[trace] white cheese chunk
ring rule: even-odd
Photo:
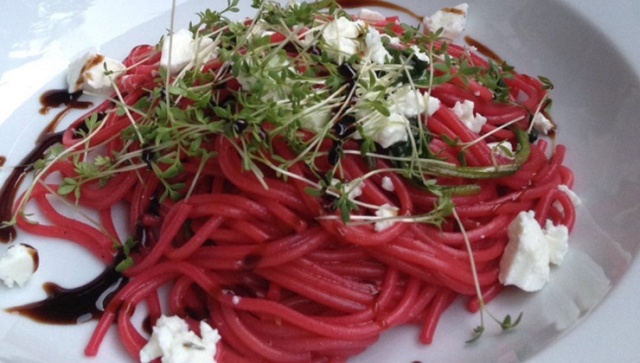
[[[384,65],[391,56],[384,46],[382,42],[380,33],[376,29],[372,27],[367,27],[367,31],[364,38],[365,42],[365,48],[363,56],[363,60],[368,60],[375,63]]]
[[[425,28],[432,32],[436,32],[440,28],[444,29],[441,36],[445,39],[451,42],[455,41],[465,29],[466,25],[466,18],[468,6],[465,2],[452,8],[446,8],[438,11],[430,17],[424,17],[423,22]]]
[[[402,44],[401,40],[397,37],[392,37],[386,34],[381,34],[381,37],[389,40],[389,45],[398,46],[399,46]]]
[[[114,92],[112,82],[124,73],[126,68],[122,62],[103,56],[105,55],[87,53],[73,61],[68,67],[67,76],[68,90],[70,94],[81,90],[101,95],[108,95]]]
[[[476,113],[474,116],[474,102],[469,100],[465,100],[462,104],[458,100],[453,108],[454,113],[458,116],[463,123],[472,131],[476,133],[480,132],[483,125],[486,123],[487,119],[483,116]]]
[[[487,144],[488,147],[493,150],[495,155],[499,155],[503,157],[511,159],[515,158],[514,152],[511,143],[505,140],[504,141],[488,143]]]
[[[344,190],[348,195],[348,199],[353,201],[357,198],[362,195],[363,182],[360,180],[352,180],[354,181],[344,182]],[[331,186],[337,186],[340,182],[340,180],[335,178],[331,180]]]
[[[542,112],[538,112],[533,119],[533,127],[540,133],[546,135],[552,130],[556,127],[555,126]]]
[[[357,119],[362,120],[362,129],[363,135],[357,134],[356,138],[368,137],[372,139],[382,147],[387,148],[395,143],[408,140],[408,136],[407,131],[408,121],[407,117],[415,117],[425,111],[424,98],[418,90],[414,90],[408,85],[403,85],[394,90],[388,97],[386,101],[390,116],[386,116],[371,107],[364,101],[377,99],[378,92],[370,92],[359,95],[362,101],[357,112]]]
[[[362,20],[353,21],[344,17],[340,17],[324,25],[322,32],[322,37],[325,43],[331,48],[329,53],[341,59],[344,56],[349,57],[359,52],[360,42],[358,39],[361,35],[367,25]]]
[[[572,191],[567,185],[561,184],[559,185],[558,185],[557,189],[567,194],[569,197],[572,203],[576,206],[581,204],[581,200],[580,199],[575,192]]]
[[[547,220],[543,232],[547,241],[549,252],[549,259],[550,263],[559,266],[562,262],[568,250],[568,238],[569,234],[567,226],[561,225],[555,226],[551,220]]]
[[[428,55],[422,51],[419,47],[415,45],[411,45],[409,48],[414,52],[414,56],[419,60],[423,62],[430,63],[430,59]]]
[[[186,29],[181,29],[176,31],[163,41],[160,65],[171,73],[174,74],[179,72],[193,62],[198,61],[202,62],[207,60],[211,57],[215,57],[217,53],[217,48],[212,39],[208,38],[199,38],[194,41],[192,32]]]
[[[425,93],[424,96],[426,106],[427,104],[427,109],[426,109],[428,116],[431,116],[436,113],[439,109],[441,105],[441,101],[437,98],[429,95]]]
[[[216,363],[215,358],[217,349],[216,345],[220,338],[218,331],[213,329],[205,322],[200,323],[200,338],[194,332],[189,330],[188,324],[182,319],[176,316],[168,317],[163,315],[158,320],[153,328],[153,333],[150,339],[140,352],[140,362],[147,363],[161,357],[161,363]]]
[[[382,178],[382,182],[381,185],[384,190],[391,192],[393,192],[395,189],[392,179],[386,176]]]
[[[377,22],[384,21],[386,20],[385,16],[378,12],[368,9],[365,8],[361,9],[357,15],[357,18],[367,21],[372,22]]]
[[[425,99],[422,93],[416,89],[412,89],[410,85],[403,85],[389,96],[389,102],[391,106],[390,112],[393,112],[405,115],[407,117],[416,117],[422,114],[425,110]]]
[[[32,247],[22,244],[18,244],[8,248],[0,260],[0,281],[1,279],[8,288],[13,288],[15,284],[21,287],[29,280],[37,268],[37,251]]]
[[[388,204],[384,204],[375,212],[376,216],[382,218],[387,218],[396,217],[398,213],[398,208],[392,206]],[[396,221],[390,220],[381,220],[376,222],[375,223],[375,230],[378,232],[385,230],[391,227]]]
[[[534,211],[525,212],[521,211],[508,228],[508,242],[503,255],[500,261],[500,270],[499,279],[502,284],[507,285],[514,285],[525,291],[531,292],[540,290],[548,282],[550,273],[549,262],[549,247],[542,229],[534,217]]]
[[[406,127],[407,123],[405,118],[398,114],[391,114],[391,116],[383,119],[386,123],[382,129],[375,134],[374,139],[382,148],[387,148],[399,142],[405,142],[408,140],[408,136]]]

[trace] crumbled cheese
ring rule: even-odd
[[[359,11],[359,12],[357,16],[359,19],[371,22],[377,22],[384,21],[386,20],[385,16],[378,12],[368,9],[364,8]]]
[[[490,149],[494,150],[494,155],[499,155],[503,157],[511,159],[515,158],[515,156],[513,150],[512,145],[509,141],[503,140],[504,141],[497,142],[487,143],[487,145]]]
[[[391,58],[391,56],[384,46],[382,42],[380,33],[376,29],[372,27],[367,27],[367,31],[364,38],[366,47],[363,56],[363,60],[369,60],[373,62],[381,65],[385,64],[387,60]]]
[[[217,48],[212,39],[208,38],[203,38],[193,39],[193,35],[188,29],[180,29],[172,34],[163,41],[160,65],[164,68],[169,70],[171,74],[180,72],[188,65],[197,60],[201,62],[217,55]],[[171,60],[169,63],[170,43],[171,45]]]
[[[104,55],[88,53],[72,62],[69,66],[67,74],[68,92],[73,93],[81,90],[102,95],[110,95],[114,90],[112,85],[115,80],[124,73],[126,68],[123,63],[113,59],[105,57]]]
[[[557,189],[567,194],[569,197],[572,203],[576,206],[581,204],[581,200],[580,199],[575,192],[572,191],[567,185],[561,184],[559,185],[558,185]]]
[[[392,179],[386,176],[382,178],[382,182],[381,185],[383,189],[389,191],[389,192],[393,192],[395,189]]]
[[[478,134],[481,130],[481,127],[486,123],[487,119],[483,116],[476,113],[474,116],[474,102],[469,100],[465,100],[462,104],[458,100],[453,108],[454,113],[458,116],[463,123],[472,131]]]
[[[398,216],[398,208],[392,206],[388,204],[383,204],[375,213],[377,217],[384,218],[390,218]],[[396,221],[390,220],[381,220],[376,222],[375,223],[375,230],[378,232],[385,230],[391,227]]]
[[[416,117],[425,112],[425,99],[422,93],[418,90],[413,88],[409,85],[403,85],[397,89],[389,96],[390,112],[402,114],[407,117]]]
[[[388,117],[378,113],[376,116],[364,124],[362,128],[366,136],[371,138],[383,148],[387,148],[398,142],[404,142],[408,140],[407,127],[407,122],[406,118],[399,114],[393,113]]]
[[[0,281],[1,279],[8,288],[13,288],[15,283],[16,284],[21,287],[29,280],[37,268],[37,264],[36,260],[37,252],[34,248],[23,244],[18,244],[8,248],[0,260]]]
[[[466,18],[468,6],[465,2],[452,8],[446,8],[438,11],[430,17],[424,17],[423,22],[424,26],[432,32],[436,32],[440,28],[444,29],[441,36],[445,39],[451,42],[455,41],[464,30],[466,26]]]
[[[363,135],[356,134],[356,138],[367,137],[372,139],[384,148],[387,148],[395,143],[408,140],[407,128],[408,126],[408,117],[416,117],[425,112],[425,97],[417,90],[412,89],[409,85],[402,85],[394,90],[388,97],[387,102],[390,115],[385,116],[376,110],[371,108],[366,102],[357,110],[357,118],[362,121],[362,129]],[[360,95],[361,100],[365,101],[375,99],[379,96],[377,92],[370,92]]]
[[[434,114],[439,110],[441,103],[440,99],[437,98],[429,95],[426,93],[424,94],[425,104],[427,105],[427,109],[426,109],[428,116],[432,116]]]
[[[525,291],[531,292],[539,290],[548,282],[550,273],[549,264],[549,247],[542,229],[534,217],[534,211],[525,212],[521,211],[508,228],[508,236],[509,240],[500,261],[500,270],[499,279],[502,284],[507,285],[514,285]]]
[[[366,25],[362,20],[353,21],[344,17],[340,17],[326,24],[322,31],[322,37],[327,45],[332,49],[329,53],[337,54],[334,52],[337,52],[338,57],[343,56],[349,57],[358,53],[360,42],[358,39],[361,35],[366,26]]]
[[[348,199],[352,200],[352,201],[362,195],[363,182],[360,180],[354,180],[347,182],[343,183],[344,185],[344,190],[348,195]],[[331,180],[331,185],[334,186],[338,185],[341,181],[335,178]]]
[[[501,258],[499,280],[503,285],[515,285],[523,290],[531,292],[540,290],[549,279],[549,264],[560,265],[568,250],[568,228],[563,225],[555,226],[551,220],[547,220],[543,229],[534,218],[535,213],[531,211],[526,212],[522,211],[508,227],[508,243]]]
[[[412,51],[413,50],[415,57],[419,60],[423,62],[429,63],[430,61],[430,59],[428,55],[422,51],[419,47],[414,44],[409,47]]]
[[[397,37],[392,37],[386,34],[381,34],[381,37],[389,40],[389,44],[394,46],[398,46],[402,44],[401,40]]]
[[[147,363],[161,357],[161,363],[215,363],[215,357],[217,349],[216,345],[220,338],[218,331],[213,329],[205,322],[200,322],[200,331],[201,337],[199,337],[192,331],[190,331],[187,322],[176,316],[168,317],[163,315],[158,320],[153,328],[153,333],[150,339],[140,352],[140,362]]]
[[[562,262],[568,250],[568,236],[569,234],[567,226],[561,225],[555,226],[551,220],[547,220],[543,231],[549,248],[549,259],[550,263],[559,266]]]
[[[556,127],[555,126],[542,112],[538,112],[533,119],[533,126],[538,132],[543,134],[546,135],[552,130]]]
[[[360,196],[362,195],[363,182],[360,180],[352,180],[354,181],[347,182],[345,185],[345,190],[347,191],[349,199],[354,200]]]

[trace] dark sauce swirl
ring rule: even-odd
[[[116,258],[114,263],[93,280],[86,284],[75,288],[64,288],[54,283],[48,282],[43,285],[48,297],[44,300],[20,306],[6,309],[8,313],[16,313],[30,318],[36,321],[50,324],[69,325],[76,324],[101,317],[110,301],[120,289],[126,285],[128,279],[114,269],[120,259]]]

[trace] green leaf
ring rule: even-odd
[[[485,329],[484,326],[480,325],[482,326],[477,326],[473,331],[474,333],[472,338],[466,341],[466,343],[472,343],[478,340],[482,335]]]
[[[115,268],[116,271],[121,273],[125,271],[129,268],[133,266],[135,264],[133,258],[129,256],[123,260],[119,262]]]
[[[542,76],[538,76],[538,78],[543,84],[542,90],[550,90],[554,88],[554,86],[552,82],[551,82],[549,78]]]
[[[523,315],[522,311],[518,316],[516,320],[513,323],[511,320],[511,315],[507,314],[501,324],[500,324],[503,330],[507,330],[516,327],[520,322],[522,318]]]
[[[378,101],[373,101],[372,103],[371,101],[371,106],[381,114],[386,117],[388,117],[391,115],[389,110],[382,102]]]
[[[321,197],[324,195],[324,191],[320,189],[310,188],[312,187],[306,187],[304,189],[306,193],[314,197]]]
[[[58,194],[62,196],[66,196],[70,194],[76,189],[77,185],[73,184],[61,184],[58,188]]]

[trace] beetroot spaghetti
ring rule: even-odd
[[[241,23],[227,19],[226,10],[201,12],[199,22],[186,29],[193,58],[178,62],[178,31],[157,45],[133,48],[113,82],[114,92],[101,104],[78,119],[62,133],[60,144],[35,165],[36,180],[16,203],[14,223],[22,230],[41,236],[62,238],[79,244],[127,278],[127,283],[110,299],[85,352],[95,356],[109,327],[116,323],[122,344],[136,360],[149,338],[130,319],[144,305],[151,326],[163,315],[182,317],[196,333],[202,320],[220,333],[217,362],[344,362],[376,342],[382,332],[405,323],[422,325],[421,343],[432,344],[440,316],[458,298],[466,299],[470,312],[476,312],[501,292],[500,261],[509,240],[508,227],[522,211],[534,211],[537,223],[573,228],[576,208],[564,189],[573,187],[573,172],[563,164],[566,149],[537,135],[556,131],[537,127],[550,105],[550,81],[519,73],[511,66],[482,57],[469,47],[454,44],[439,31],[420,30],[400,23],[397,17],[352,17],[333,2],[282,5],[256,1],[257,16]],[[97,212],[97,223],[84,222],[57,210],[58,199]],[[113,217],[124,205],[127,211],[127,236],[119,235]],[[36,205],[46,219],[36,224],[21,212],[28,203]]]

